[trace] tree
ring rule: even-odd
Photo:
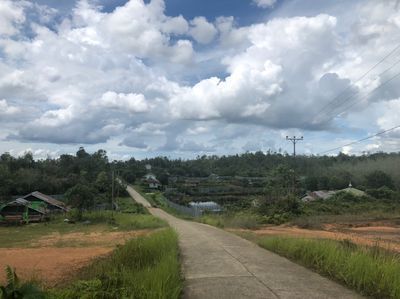
[[[376,189],[385,186],[392,189],[394,186],[392,178],[389,175],[382,171],[378,170],[372,172],[365,176],[366,182],[367,187]]]
[[[87,209],[93,207],[95,197],[97,193],[94,189],[80,183],[67,190],[66,194],[65,192],[65,196],[67,199],[69,204],[78,209],[79,213],[78,215],[79,221],[82,217],[83,209]]]

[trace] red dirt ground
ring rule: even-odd
[[[39,280],[45,285],[49,287],[54,286],[71,276],[78,270],[89,263],[92,259],[109,254],[114,249],[117,244],[122,244],[127,240],[142,235],[147,234],[149,230],[140,230],[142,231],[120,232],[102,232],[86,234],[82,233],[58,234],[53,234],[44,236],[34,243],[32,243],[33,248],[0,248],[0,283],[5,283],[5,274],[3,270],[8,265],[16,269],[17,275],[23,279],[31,280],[29,279]]]
[[[372,246],[376,245],[389,250],[400,252],[400,225],[387,226],[382,223],[369,223],[365,226],[350,226],[330,224],[325,226],[323,230],[313,230],[284,225],[276,226],[270,226],[255,230],[249,230],[259,236],[266,235],[276,235],[311,238],[318,238],[339,240],[348,239],[357,244]],[[242,231],[250,231],[248,230],[239,230]]]

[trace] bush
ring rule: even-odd
[[[181,287],[180,267],[178,259],[178,241],[176,233],[172,229],[168,229],[153,234],[128,241],[125,245],[118,247],[110,256],[98,260],[81,271],[79,276],[80,280],[75,282],[68,288],[59,290],[55,289],[50,292],[49,297],[54,299],[71,298],[138,298],[170,299],[179,298]]]

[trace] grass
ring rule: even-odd
[[[194,220],[200,221],[199,222],[211,225],[222,228],[237,228],[254,229],[259,227],[263,222],[263,217],[259,215],[252,213],[239,212],[239,213],[214,214],[206,214]]]
[[[84,233],[88,233],[100,231],[125,231],[143,229],[151,229],[163,227],[167,225],[165,221],[148,214],[131,214],[118,212],[104,211],[84,212],[83,219],[84,221],[73,224],[63,222],[64,216],[58,217],[48,222],[32,224],[20,226],[6,226],[0,227],[0,247],[27,247],[32,246],[32,241],[44,236],[54,233],[64,234],[77,232]],[[85,223],[85,220],[90,221]]]
[[[259,237],[256,242],[262,247],[270,250],[315,270],[320,273],[336,280],[356,290],[365,295],[377,298],[400,298],[400,256],[376,246],[372,247],[365,247],[359,246],[347,240],[344,241],[320,240],[285,237]]]
[[[125,213],[145,214],[149,213],[148,212],[143,206],[143,205],[137,203],[130,197],[120,197],[116,199],[116,202],[118,206],[120,212]]]
[[[177,234],[171,229],[166,229],[147,236],[130,240],[124,245],[119,247],[109,256],[96,261],[82,270],[78,275],[78,280],[62,289],[54,289],[49,291],[49,298],[145,298],[170,299],[179,298],[182,287],[182,280],[180,274],[180,267],[178,259],[178,243]]]

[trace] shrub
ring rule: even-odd
[[[6,274],[7,284],[3,286],[0,285],[0,299],[40,299],[45,298],[44,294],[33,282],[28,282],[22,283],[16,273],[14,269],[7,265],[6,270]]]

